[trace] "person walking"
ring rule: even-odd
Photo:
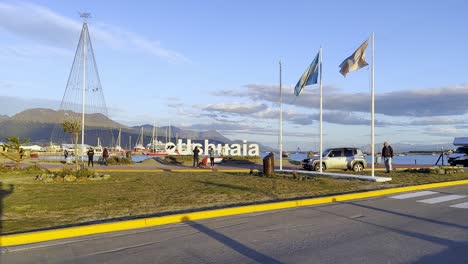
[[[66,148],[64,151],[64,156],[65,160],[66,160],[68,156],[68,152]]]
[[[195,146],[194,150],[193,151],[193,167],[198,167],[199,159],[199,155],[200,149],[199,151],[198,146]]]
[[[91,147],[90,147],[87,153],[88,157],[88,167],[90,167],[90,163],[93,168],[94,166],[94,160],[93,162],[94,154],[94,149]]]
[[[104,148],[103,153],[103,164],[107,166],[108,166],[108,162],[109,152],[107,148]]]
[[[382,158],[383,158],[386,169],[387,174],[388,173],[391,171],[392,171],[392,166],[393,150],[391,146],[390,146],[388,142],[384,142],[384,146],[382,150]]]
[[[209,151],[208,151],[210,159],[210,168],[214,168],[215,150],[214,152],[214,149],[211,147],[209,147]]]

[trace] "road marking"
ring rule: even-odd
[[[444,196],[428,199],[416,201],[419,202],[430,204],[434,204],[449,201],[457,199],[459,199],[467,197],[466,195],[448,195]]]
[[[429,191],[419,191],[421,192],[416,192],[403,194],[389,197],[389,198],[398,199],[404,199],[417,197],[429,195],[436,194],[439,192]]]
[[[462,203],[449,206],[451,207],[457,208],[468,209],[468,202],[464,202],[466,203]]]

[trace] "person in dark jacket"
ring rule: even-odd
[[[103,164],[107,166],[108,164],[108,162],[109,152],[107,148],[104,148],[103,153]]]
[[[198,167],[199,163],[199,153],[200,151],[196,145],[193,151],[193,167]]]
[[[91,147],[90,147],[87,153],[88,157],[88,167],[90,167],[90,163],[93,168],[94,166],[94,160],[93,162],[94,156],[94,149]]]
[[[387,174],[388,173],[391,171],[392,171],[392,166],[393,150],[391,146],[390,146],[388,142],[384,142],[384,146],[382,150],[382,158],[383,158],[386,169]]]

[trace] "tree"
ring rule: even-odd
[[[21,148],[23,144],[29,142],[29,138],[26,138],[22,141],[16,136],[8,138],[5,138],[6,143],[3,145],[8,149],[8,152],[4,153],[6,152],[0,152],[1,155],[7,158],[16,162],[16,169],[20,168],[20,164],[24,157],[23,149]],[[10,152],[14,152],[14,154],[7,153]]]
[[[78,144],[78,139],[81,128],[81,126],[78,120],[70,119],[66,119],[62,124],[63,131],[72,135],[72,141],[74,145],[74,152],[76,168],[77,170],[79,169],[78,160],[77,162],[78,151],[77,142]]]

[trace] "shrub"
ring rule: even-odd
[[[122,165],[133,164],[133,162],[132,160],[125,157],[111,156],[113,157],[109,157],[108,160],[107,164],[112,165]]]

